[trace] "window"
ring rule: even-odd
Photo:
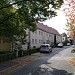
[[[43,40],[41,40],[41,43],[43,43]]]
[[[34,44],[34,39],[32,39],[32,44]]]
[[[41,35],[43,35],[43,32],[41,30]]]
[[[50,38],[50,33],[49,36]]]
[[[42,34],[43,36],[43,31]]]
[[[48,36],[48,33],[46,33],[46,36]]]
[[[39,42],[40,44],[40,39]]]
[[[40,30],[39,33],[40,35]]]
[[[37,44],[37,39],[35,39],[35,44]]]

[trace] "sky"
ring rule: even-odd
[[[64,13],[60,10],[58,10],[57,13],[58,16],[56,16],[49,20],[47,20],[44,22],[42,22],[46,25],[55,29],[61,34],[64,32],[67,33],[65,23],[66,25],[66,18]]]

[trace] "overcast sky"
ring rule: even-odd
[[[48,26],[51,27],[53,27],[55,29],[61,34],[64,32],[66,32],[65,28],[66,30],[65,22],[66,24],[66,18],[63,12],[61,11],[57,11],[57,14],[58,16],[51,18],[53,19],[47,20],[44,22],[43,23]]]

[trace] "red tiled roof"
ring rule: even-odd
[[[58,31],[51,27],[47,27],[49,26],[42,24],[44,23],[37,23],[36,26],[37,24],[37,28],[38,28],[45,31],[53,34],[60,35]]]

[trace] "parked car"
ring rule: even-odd
[[[59,43],[57,46],[60,48],[64,47],[63,46],[63,43]]]
[[[70,46],[72,44],[68,43],[67,42],[67,46]]]
[[[48,53],[52,52],[52,47],[48,44],[42,44],[40,47],[40,53],[43,52],[48,52]]]

